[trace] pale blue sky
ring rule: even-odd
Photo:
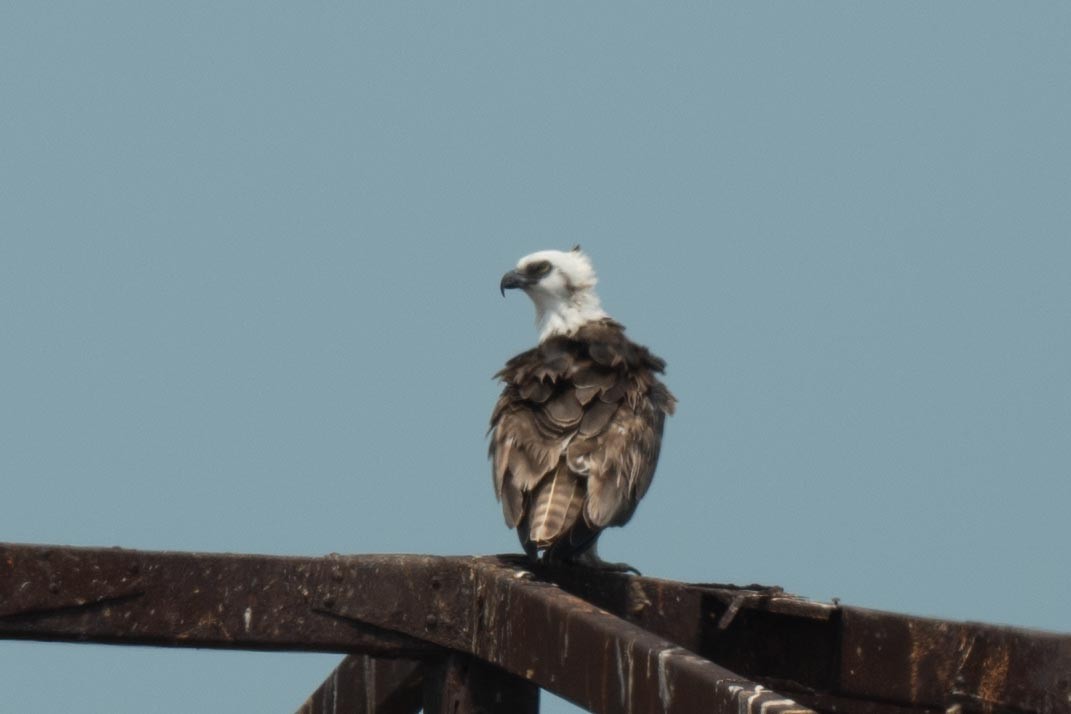
[[[1067,514],[1071,493],[1071,4],[971,2],[935,3],[484,3],[17,2],[0,8],[0,540],[175,549],[311,554],[338,552],[494,553],[518,549],[492,496],[483,432],[497,389],[489,375],[536,337],[527,300],[497,295],[499,275],[531,250],[581,243],[595,260],[605,307],[670,364],[666,380],[679,398],[653,488],[629,527],[603,537],[602,554],[666,578],[769,583],[809,596],[886,609],[1071,631]],[[0,688],[11,711],[86,712],[292,711],[332,668],[338,656],[179,651],[0,642]]]

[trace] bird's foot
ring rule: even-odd
[[[569,560],[565,561],[568,564],[606,572],[623,573],[632,573],[638,576],[642,575],[638,569],[626,563],[620,562],[611,562],[602,560],[593,548]]]

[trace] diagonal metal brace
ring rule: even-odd
[[[595,712],[642,712],[682,714],[700,711],[727,714],[761,711],[765,714],[810,714],[811,710],[615,616],[499,558],[381,558],[373,564],[367,555],[348,559],[340,556],[337,564],[341,575],[316,598],[330,615],[409,635],[470,655],[530,681]],[[392,607],[372,607],[369,595],[376,591]]]

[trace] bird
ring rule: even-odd
[[[595,289],[597,278],[590,259],[577,245],[570,250],[543,250],[525,256],[500,279],[500,293],[519,288],[534,302],[539,340],[536,346],[511,358],[494,377],[505,385],[491,413],[489,450],[495,494],[501,504],[507,526],[514,529],[530,562],[563,563],[614,571],[637,571],[626,563],[606,563],[597,554],[597,540],[603,529],[628,523],[651,483],[660,453],[665,418],[675,412],[676,399],[657,376],[665,371],[665,361],[625,336],[625,327],[605,313]]]

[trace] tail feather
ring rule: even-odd
[[[567,467],[563,459],[551,476],[544,479],[539,485],[530,503],[530,522],[529,539],[538,548],[545,548],[550,546],[571,529],[577,519],[584,501],[584,485]]]

